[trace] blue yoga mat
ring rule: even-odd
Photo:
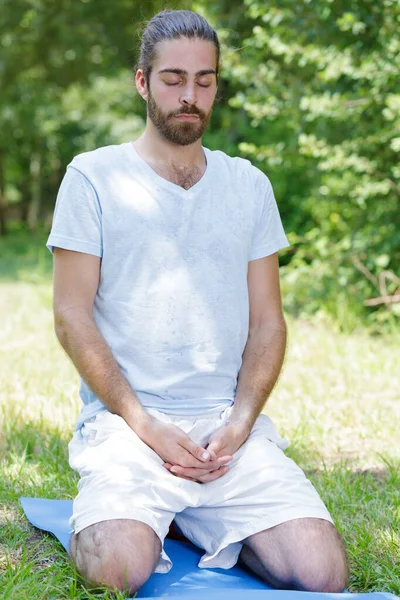
[[[219,569],[200,569],[197,565],[202,552],[189,542],[182,542],[166,538],[165,549],[173,563],[173,567],[168,574],[153,574],[135,597],[145,600],[175,596],[179,596],[181,600],[205,599],[210,600],[226,600],[228,594],[230,600],[328,600],[332,599],[343,600],[343,594],[331,594],[273,590],[260,580],[238,567],[227,570]],[[72,500],[55,500],[32,498],[21,498],[20,502],[27,518],[35,527],[54,534],[68,552],[70,535],[68,522],[72,512]],[[354,600],[360,596],[360,600],[395,600],[397,597],[389,593],[367,593],[359,594],[346,594],[346,600]]]

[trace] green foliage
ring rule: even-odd
[[[31,230],[36,230],[41,219],[50,219],[56,194],[66,166],[75,154],[99,146],[123,141],[136,135],[142,126],[143,111],[134,93],[130,73],[138,54],[138,31],[144,20],[164,7],[161,0],[139,3],[123,0],[113,3],[102,0],[81,0],[70,3],[29,2],[25,0],[3,0],[0,15],[0,90],[0,222],[3,217],[1,209],[3,203],[12,204],[8,213],[26,222]],[[174,0],[174,5],[179,8],[180,0]]]
[[[232,82],[234,93],[228,103],[238,113],[247,117],[246,131],[238,145],[240,152],[255,161],[271,178],[293,246],[284,259],[286,275],[287,306],[298,314],[324,311],[341,322],[342,326],[354,328],[360,317],[380,330],[384,321],[394,327],[399,311],[395,308],[367,309],[362,305],[367,298],[380,295],[353,264],[356,256],[374,276],[384,269],[398,271],[400,260],[400,98],[398,76],[400,67],[399,2],[388,0],[378,4],[368,0],[358,0],[352,3],[351,10],[344,10],[342,4],[324,0],[298,2],[294,0],[263,2],[245,0],[246,16],[252,23],[252,31],[242,42],[241,51],[234,50],[236,36],[226,32],[227,50],[224,75]]]
[[[204,14],[218,30],[223,46],[223,65],[215,110],[204,144],[231,154],[248,157],[270,177],[292,245],[282,256],[286,308],[294,314],[327,316],[349,331],[364,323],[376,331],[395,328],[398,323],[400,304],[364,306],[366,299],[383,295],[374,282],[384,270],[399,274],[400,254],[400,91],[398,80],[400,61],[400,0],[355,0],[349,8],[330,0],[273,0],[267,3],[255,0],[205,0],[193,3],[174,1],[173,8],[192,8]],[[121,0],[112,3],[90,0],[64,4],[4,0],[0,17],[0,231],[6,198],[9,217],[21,220],[32,232],[44,221],[48,228],[56,195],[65,167],[74,155],[101,145],[117,143],[138,137],[144,126],[145,108],[134,87],[131,68],[138,54],[138,24],[165,5],[157,0],[143,4]],[[396,282],[389,281],[387,294],[396,292]]]

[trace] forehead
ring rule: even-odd
[[[170,68],[183,70],[189,73],[195,73],[204,70],[216,69],[217,55],[214,43],[210,41],[197,38],[180,38],[172,40],[164,40],[158,43],[156,47],[156,57],[153,66],[153,71],[157,71]]]

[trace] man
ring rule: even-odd
[[[336,592],[344,590],[347,570],[343,548],[326,507],[300,469],[283,452],[287,445],[261,410],[276,381],[283,362],[286,334],[280,299],[277,251],[287,244],[269,179],[247,161],[203,148],[200,140],[209,120],[218,87],[219,45],[216,33],[202,17],[189,11],[165,11],[152,18],[143,35],[135,86],[148,105],[146,132],[135,142],[106,147],[77,156],[70,164],[60,189],[48,247],[54,251],[54,306],[56,334],[82,377],[81,394],[84,404],[70,447],[70,464],[81,476],[72,518],[71,556],[86,581],[135,593],[155,570],[166,573],[172,564],[163,550],[163,540],[174,517],[183,534],[206,551],[199,566],[230,568],[240,559],[266,581],[280,588]]]

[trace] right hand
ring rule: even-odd
[[[232,456],[223,456],[218,458],[213,450],[209,451],[199,446],[183,431],[175,425],[165,423],[147,414],[146,417],[135,430],[137,434],[142,440],[145,443],[157,453],[166,465],[183,467],[196,469],[205,469],[209,472],[219,469],[231,460]],[[189,476],[184,478],[191,479]],[[198,480],[193,478],[194,481]]]

